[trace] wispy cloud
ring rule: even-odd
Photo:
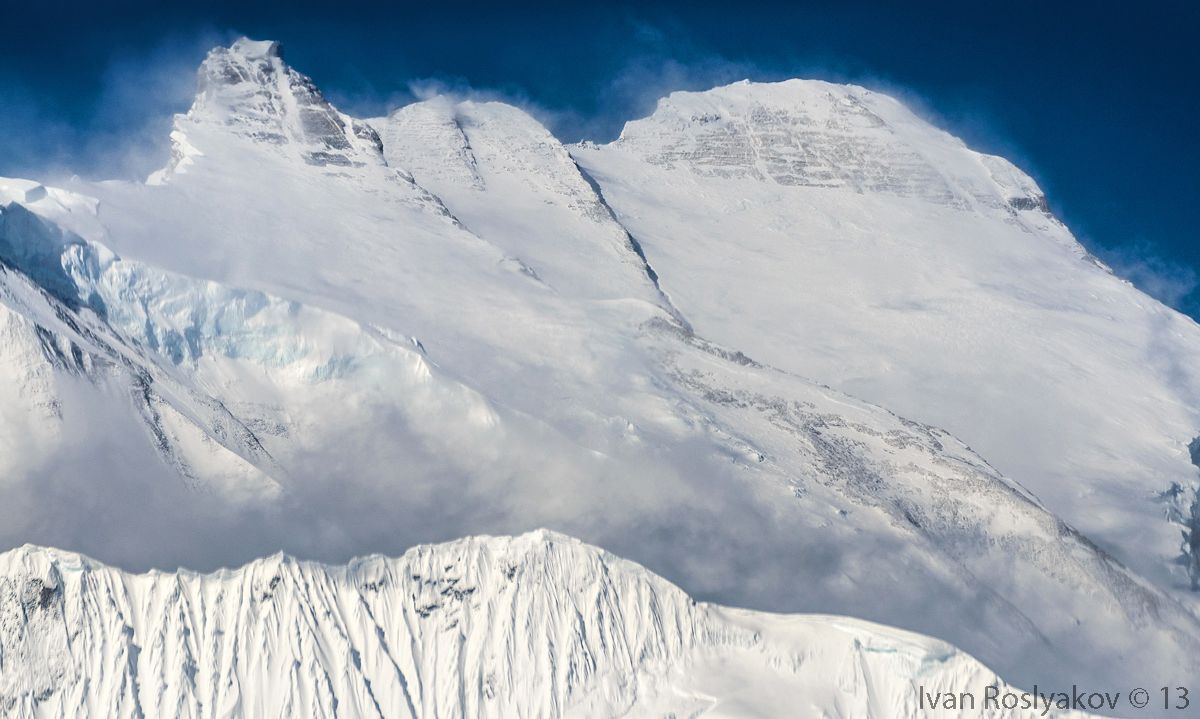
[[[0,174],[53,181],[76,174],[89,179],[142,178],[165,163],[169,150],[169,132],[172,116],[187,109],[195,93],[195,70],[209,48],[227,42],[232,33],[209,30],[182,36],[167,36],[148,50],[117,52],[109,61],[94,99],[79,118],[67,119],[60,108],[46,106],[40,94],[20,78],[0,77]]]
[[[1180,310],[1194,309],[1197,289],[1200,289],[1200,275],[1195,268],[1171,259],[1162,253],[1160,249],[1146,240],[1139,240],[1123,245],[1098,250],[1101,256],[1117,274],[1131,281],[1138,288],[1167,305]]]

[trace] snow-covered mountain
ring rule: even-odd
[[[1002,158],[981,154],[921,120],[892,98],[861,88],[802,80],[771,84],[740,83],[702,93],[674,92],[649,117],[628,123],[619,139],[602,147],[583,145],[574,151],[662,276],[664,287],[700,333],[787,371],[798,372],[916,419],[947,428],[1040,497],[1048,507],[1128,565],[1167,590],[1190,587],[1186,562],[1180,562],[1180,522],[1196,499],[1197,471],[1186,448],[1200,432],[1200,326],[1148,297],[1089,255],[1050,212],[1035,181]]]
[[[635,560],[701,599],[764,610],[849,615],[945,639],[1020,686],[1162,686],[1200,675],[1200,610],[1180,538],[1200,506],[1189,443],[1200,432],[1190,368],[1200,349],[1200,328],[1108,273],[1051,217],[1035,183],[1005,160],[976,154],[888,98],[857,88],[801,81],[674,94],[610,145],[565,147],[533,117],[510,105],[438,97],[365,121],[339,111],[269,43],[241,40],[205,59],[193,108],[176,118],[171,161],[145,183],[0,181],[0,543],[64,546],[131,569],[233,566],[277,550],[331,562],[479,533],[515,534],[546,525]],[[290,689],[314,701],[364,702],[367,671],[339,660]],[[700,685],[658,674],[638,691],[604,685],[593,713]],[[292,565],[352,589],[362,563],[345,570]],[[169,701],[216,692],[170,678]],[[460,669],[453,680],[424,679],[436,695],[468,681]],[[524,707],[533,716],[567,707],[559,686],[554,704]],[[317,619],[328,599],[295,595]],[[315,678],[335,673],[349,683],[334,691]],[[109,701],[78,688],[73,703]],[[2,611],[28,614],[14,593]],[[566,603],[571,584],[544,589]],[[179,581],[219,587],[220,576]],[[382,660],[393,650],[353,646]],[[132,601],[121,613],[159,611]],[[282,701],[239,693],[228,701]],[[191,666],[172,648],[172,666]]]
[[[944,695],[971,694],[981,707],[987,692],[1022,695],[974,659],[937,640],[841,617],[761,614],[700,603],[643,568],[561,535],[538,531],[518,537],[473,538],[442,545],[416,547],[397,560],[373,555],[339,567],[302,562],[281,554],[207,575],[188,572],[127,574],[76,554],[24,545],[0,556],[0,711],[11,717],[218,717],[235,716],[373,717],[726,716],[859,717],[956,716],[954,711],[919,711]],[[1039,706],[980,713],[992,717],[1083,716]]]

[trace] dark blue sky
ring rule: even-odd
[[[161,163],[169,114],[187,107],[194,68],[208,47],[241,34],[283,41],[288,62],[309,75],[339,104],[354,114],[372,114],[410,99],[412,81],[433,79],[454,87],[491,91],[535,107],[561,139],[611,139],[625,120],[648,113],[658,95],[673,89],[696,89],[738,79],[777,79],[794,76],[852,81],[897,94],[978,149],[1005,155],[1032,173],[1047,192],[1052,206],[1086,245],[1159,297],[1200,317],[1200,241],[1200,153],[1198,72],[1200,68],[1200,3],[1170,1],[1129,3],[861,3],[755,2],[567,5],[349,2],[314,4],[202,3],[39,3],[4,1],[0,8],[0,174],[48,176],[68,170],[87,176],[139,174]]]

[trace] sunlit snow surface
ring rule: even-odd
[[[413,549],[397,560],[374,555],[340,567],[301,562],[280,554],[216,574],[172,573],[126,574],[75,554],[27,546],[0,555],[0,636],[6,660],[0,671],[0,709],[8,716],[206,717],[249,716],[515,717],[520,716],[616,717],[908,717],[918,713],[920,691],[983,694],[986,686],[1005,684],[982,664],[942,642],[852,619],[823,616],[763,614],[699,603],[646,569],[561,535],[541,531],[514,538],[475,538]],[[978,716],[1035,717],[1041,711],[989,711]],[[953,711],[920,713],[953,717]]]
[[[1200,432],[1200,327],[1109,273],[1046,210],[1044,198],[1033,181],[1002,158],[980,155],[920,120],[893,99],[860,88],[790,80],[768,85],[741,83],[703,93],[673,93],[648,118],[628,123],[617,142],[575,148],[579,161],[597,179],[619,218],[639,240],[671,296],[700,333],[779,368],[810,376],[895,411],[949,429],[1106,549],[1166,589],[1185,586],[1177,526],[1159,520],[1172,509],[1159,496],[1197,483],[1186,445]]]
[[[950,640],[1017,685],[1163,686],[1200,675],[1200,623],[1179,555],[1180,522],[1196,491],[1186,445],[1198,431],[1191,373],[1200,344],[1197,327],[1106,272],[1049,216],[1035,183],[1004,160],[975,154],[889,99],[860,89],[798,81],[673,95],[611,145],[565,148],[531,117],[508,105],[433,99],[366,122],[339,113],[267,43],[240,42],[208,56],[193,110],[176,120],[173,161],[148,184],[73,182],[67,191],[20,180],[0,180],[0,542],[64,546],[131,569],[236,565],[277,550],[328,561],[469,535],[554,527],[641,563],[700,599],[764,610],[851,615]]]

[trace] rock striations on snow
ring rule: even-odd
[[[162,181],[172,172],[184,171],[198,152],[187,136],[189,127],[200,127],[207,123],[218,125],[242,137],[283,149],[297,151],[304,162],[317,166],[354,166],[381,162],[383,148],[379,137],[366,123],[339,112],[326,100],[311,79],[297,72],[283,62],[279,44],[275,42],[252,41],[242,38],[228,48],[216,48],[208,56],[200,69],[198,94],[190,112],[181,118],[173,135],[174,144],[171,164],[165,172],[155,176],[155,181]]]

